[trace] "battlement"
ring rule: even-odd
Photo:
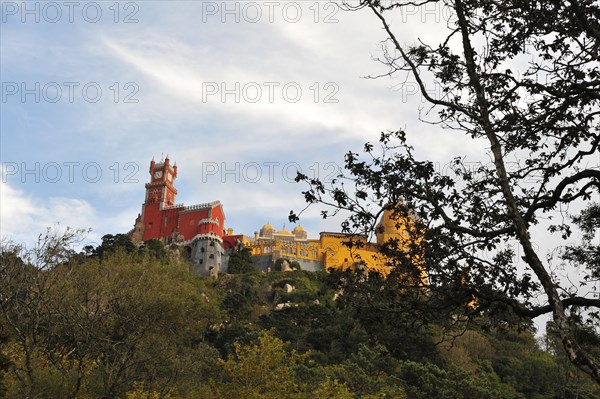
[[[166,206],[162,206],[161,204],[161,210],[168,210],[180,208],[185,208],[184,204],[182,203],[173,205]]]
[[[222,244],[223,242],[222,238],[214,234],[197,234],[189,240],[183,241],[179,243],[178,244],[178,245],[183,246],[191,244],[196,241],[207,240],[217,241],[218,242]]]
[[[211,219],[207,218],[206,218],[199,220],[198,224],[212,224],[218,226],[219,226],[219,222],[216,220]]]
[[[181,212],[186,212],[212,208],[217,205],[220,205],[220,201],[214,201],[210,202],[204,203],[183,207],[185,208]]]

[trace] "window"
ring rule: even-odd
[[[168,218],[166,215],[164,219],[164,224],[165,226],[168,225]]]
[[[205,252],[205,248],[203,247],[201,247],[200,252],[203,253]]]
[[[214,254],[210,254],[209,257],[210,259],[214,259]]]
[[[150,224],[149,222],[148,228],[151,229],[152,229],[153,225],[152,221]]]

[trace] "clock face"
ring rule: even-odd
[[[162,171],[156,171],[154,174],[154,178],[158,178],[157,179],[162,177]]]

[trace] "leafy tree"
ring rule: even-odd
[[[235,248],[229,257],[228,269],[228,273],[233,274],[238,274],[256,272],[257,270],[256,266],[255,266],[251,256],[251,249],[244,247],[239,249]]]
[[[600,387],[592,383],[582,371],[578,369],[571,363],[562,350],[561,346],[560,337],[557,333],[555,325],[552,321],[549,321],[546,330],[546,348],[548,353],[552,355],[555,368],[550,376],[555,381],[556,391],[561,397],[570,398],[595,398],[600,397]],[[600,336],[593,326],[583,325],[585,326],[577,326],[574,331],[576,337],[579,343],[591,353],[598,358],[600,358]],[[522,361],[522,354],[512,353],[513,361]],[[548,376],[540,378],[542,381],[547,380]]]
[[[166,389],[184,373],[181,369],[182,356],[201,346],[210,325],[220,320],[216,298],[192,276],[191,271],[186,265],[175,262],[163,262],[153,257],[118,251],[102,260],[91,259],[85,264],[72,269],[64,268],[61,276],[66,282],[64,289],[54,297],[58,315],[55,322],[56,346],[67,343],[73,356],[79,356],[100,380],[102,385],[101,393],[108,397],[117,397],[139,380],[145,381],[149,388]],[[94,358],[93,366],[88,362]]]
[[[63,265],[69,264],[76,254],[73,246],[80,243],[85,233],[85,230],[76,230],[68,228],[64,230],[49,227],[44,234],[40,234],[35,244],[30,249],[8,241],[2,242],[0,256],[0,314],[0,318],[8,328],[12,342],[11,349],[15,349],[19,354],[19,359],[12,359],[13,373],[19,381],[24,396],[34,393],[39,381],[44,379],[43,371],[44,365],[39,359],[42,355],[52,356],[54,351],[46,345],[51,335],[50,328],[52,324],[52,291],[62,291],[63,283],[54,272]]]
[[[592,203],[577,216],[573,217],[573,221],[582,233],[582,242],[578,245],[567,245],[562,255],[563,259],[575,266],[585,266],[589,272],[584,278],[588,282],[592,284],[592,289],[597,292],[598,290],[598,282],[600,282],[600,242],[596,240],[600,231],[600,203]],[[590,313],[596,321],[600,320],[600,315],[597,310]],[[587,302],[580,300],[580,306],[595,305],[594,301]]]
[[[233,399],[244,398],[269,399],[288,398],[307,399],[316,397],[326,399],[351,398],[356,396],[344,385],[327,378],[322,381],[299,381],[299,370],[306,366],[308,362],[308,355],[286,350],[286,343],[275,337],[268,331],[262,331],[258,338],[258,342],[246,345],[235,343],[235,355],[221,362],[227,376],[227,381],[216,387],[216,397]]]
[[[223,397],[238,398],[267,398],[292,397],[292,395],[297,394],[299,389],[293,378],[293,366],[303,361],[303,357],[295,352],[286,352],[284,342],[267,333],[262,333],[255,345],[242,346],[239,343],[235,344],[235,356],[221,363],[231,382],[224,387]]]
[[[110,234],[107,234],[102,237],[102,243],[98,246],[94,248],[93,246],[89,245],[84,247],[84,251],[88,254],[92,256],[97,256],[102,257],[111,253],[113,253],[119,249],[121,249],[129,253],[133,252],[136,248],[128,234],[118,234],[114,235]]]
[[[311,183],[304,195],[309,204],[320,203],[351,212],[343,227],[345,231],[366,234],[374,232],[374,224],[384,208],[393,212],[394,218],[415,221],[406,228],[414,243],[406,245],[388,244],[387,254],[393,267],[406,273],[424,261],[430,291],[447,312],[470,318],[493,313],[501,324],[550,313],[567,358],[600,384],[599,361],[577,342],[573,330],[578,321],[570,317],[570,309],[576,305],[599,309],[600,300],[577,293],[591,289],[587,280],[579,287],[569,286],[552,274],[552,263],[533,243],[549,241],[540,231],[553,233],[553,240],[566,240],[574,226],[564,212],[567,207],[583,209],[600,187],[600,171],[595,168],[600,141],[600,67],[598,63],[600,6],[592,0],[559,2],[460,0],[391,1],[363,0],[346,7],[371,11],[385,31],[381,61],[389,68],[386,75],[416,82],[425,101],[437,112],[437,117],[428,112],[426,122],[463,133],[491,159],[491,163],[467,164],[459,153],[447,170],[437,171],[432,162],[418,160],[404,130],[381,134],[381,152],[367,142],[364,157],[352,151],[346,155],[346,172],[331,187],[301,174],[297,178]],[[436,42],[407,41],[389,21],[410,7],[412,13],[432,6],[442,8],[450,14],[443,39]],[[517,242],[526,269],[523,273],[511,243]],[[583,260],[572,258],[593,277],[588,255]],[[431,82],[441,89],[436,95],[426,89]],[[542,296],[547,303],[540,306],[533,299]],[[293,211],[289,220],[298,220]]]
[[[270,313],[261,317],[259,322],[261,327],[268,329],[272,328],[279,338],[287,342],[295,349],[302,352],[310,350],[312,358],[323,364],[329,364],[343,361],[351,354],[358,350],[359,345],[368,342],[370,337],[362,326],[347,313],[342,312],[334,307],[327,304],[303,304]]]
[[[10,397],[70,398],[88,395],[111,398],[119,397],[141,382],[148,391],[168,392],[177,382],[186,390],[185,381],[200,381],[209,375],[219,353],[204,342],[210,327],[221,319],[216,295],[194,276],[187,264],[117,248],[114,252],[105,251],[102,258],[94,256],[82,260],[70,246],[79,238],[78,232],[68,230],[62,234],[50,230],[30,252],[12,244],[3,247],[0,266],[0,320],[9,327],[10,338],[9,347],[12,364]],[[197,391],[197,384],[189,388]]]
[[[4,350],[6,345],[8,341],[8,337],[7,332],[3,325],[0,323],[0,397],[4,397],[6,390],[4,384],[4,375],[8,370],[11,363],[9,357],[5,355]]]
[[[295,270],[301,270],[301,266],[299,262],[295,260],[291,260],[286,258],[281,258],[277,259],[274,266],[274,270],[277,271],[282,271],[282,267],[284,262],[287,261],[290,268],[290,269]]]
[[[167,251],[165,247],[163,242],[158,239],[154,238],[144,242],[144,243],[140,248],[140,253],[146,253],[158,259],[165,259],[167,255]]]
[[[454,323],[451,317],[440,315],[440,308],[433,305],[421,290],[399,289],[406,278],[398,273],[393,273],[385,277],[378,273],[368,273],[349,270],[344,272],[332,272],[331,279],[338,278],[338,288],[341,293],[336,300],[338,306],[351,319],[356,321],[366,332],[369,337],[387,348],[390,353],[399,358],[419,361],[425,359],[434,360],[438,357],[435,348],[438,333],[433,326]],[[429,306],[424,306],[424,301]]]

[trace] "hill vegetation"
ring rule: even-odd
[[[32,251],[4,242],[0,266],[0,369],[1,397],[12,398],[359,398],[483,398],[546,399],[555,398],[600,398],[600,387],[565,358],[551,324],[540,348],[530,322],[521,320],[512,324],[498,324],[483,314],[477,321],[418,319],[410,316],[410,301],[382,286],[378,275],[351,272],[333,273],[300,271],[260,273],[251,269],[213,279],[193,276],[190,265],[155,242],[138,249],[121,236],[106,236],[101,246],[77,252],[70,248],[79,233],[68,230],[64,235],[49,231]],[[600,337],[592,329],[577,332],[592,352],[600,355]]]

